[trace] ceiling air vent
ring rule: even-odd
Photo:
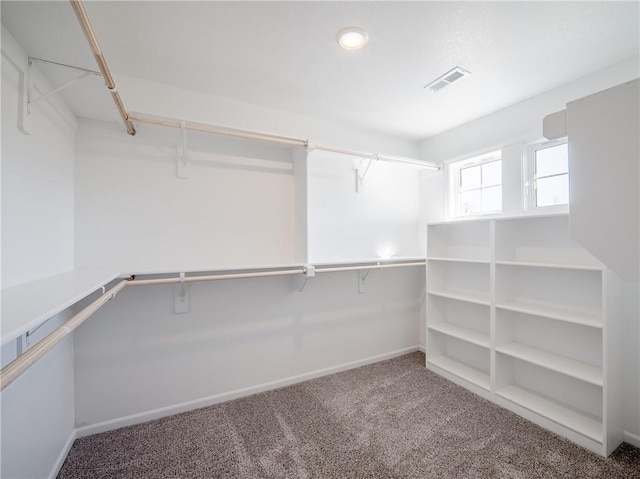
[[[471,73],[459,67],[454,68],[425,86],[424,88],[429,88],[432,92],[436,92],[444,88],[454,82],[460,79],[470,75]]]

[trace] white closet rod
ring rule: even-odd
[[[192,276],[181,278],[180,277],[134,280],[130,281],[129,284],[133,286],[138,285],[163,284],[186,282],[199,282],[232,279],[255,278],[293,275],[306,273],[306,268],[302,267],[296,269],[269,271],[262,271],[242,273],[238,273],[211,275]]]
[[[315,272],[318,273],[337,272],[350,271],[357,271],[377,269],[397,268],[402,267],[425,266],[427,261],[420,261],[418,262],[392,263],[389,264],[379,263],[371,265],[347,266],[345,267],[316,267]]]
[[[184,128],[188,130],[223,135],[238,138],[264,141],[292,146],[306,147],[308,142],[304,140],[275,135],[265,133],[231,129],[219,126],[202,124],[191,122],[184,122]],[[161,118],[140,113],[133,112],[129,115],[131,119],[140,123],[143,123],[160,126],[182,129],[182,121],[177,119]]]
[[[110,93],[127,131],[131,135],[135,135],[136,131],[134,125],[130,119],[119,94],[117,90],[117,86],[113,78],[99,45],[95,34],[83,4],[82,0],[69,0],[91,49],[100,70],[105,81],[106,86]]]
[[[71,319],[48,335],[33,347],[8,364],[0,370],[0,391],[4,389],[74,330],[108,301],[114,298],[116,294],[128,284],[128,280],[123,280],[85,308],[79,313],[72,317]]]
[[[290,146],[294,146],[329,152],[337,153],[352,157],[409,164],[431,169],[439,170],[441,166],[431,163],[422,161],[415,159],[357,151],[333,147],[317,145],[310,145],[309,139],[300,139],[259,132],[231,129],[225,127],[191,122],[183,122],[182,120],[169,118],[162,118],[135,112],[130,112],[129,119],[142,123],[179,129],[183,127],[188,130],[222,135],[236,138],[247,139],[270,142]]]

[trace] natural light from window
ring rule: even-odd
[[[535,207],[544,207],[569,204],[568,157],[568,147],[567,143],[563,143],[541,148],[535,150],[534,165],[534,172]]]
[[[499,212],[502,208],[502,175],[501,160],[499,159],[463,167],[459,171],[460,180],[459,185],[459,215],[464,216],[494,212]]]

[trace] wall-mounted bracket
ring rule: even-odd
[[[307,139],[304,141],[305,145],[304,145],[308,153],[315,150],[315,142],[314,142],[309,139]]]
[[[181,121],[182,141],[182,148],[178,147],[177,151],[176,168],[176,174],[177,178],[185,179],[190,178],[191,174],[191,164],[188,159],[187,138],[187,130],[185,121]]]
[[[293,283],[293,287],[295,291],[299,292],[303,292],[306,285],[308,279],[314,277],[316,272],[315,267],[311,265],[305,265],[303,274],[294,276],[292,279]]]
[[[371,272],[375,268],[372,265],[371,269],[363,270],[357,272],[358,278],[358,294],[362,294],[366,293],[366,281]],[[376,266],[381,269],[381,263],[377,262]]]
[[[370,167],[374,160],[379,160],[379,154],[375,154],[367,159],[361,159],[359,167],[355,169],[355,176],[356,174],[355,183],[356,181],[355,187],[356,193],[359,193],[362,186],[363,186],[365,177],[368,172]],[[363,168],[364,161],[367,161],[366,167]]]
[[[27,105],[26,114],[30,115],[32,110],[32,106],[37,102],[46,98],[86,78],[93,76],[102,76],[100,72],[95,71],[60,63],[30,57],[28,58],[27,85],[26,91]],[[34,62],[44,63],[75,70],[83,72],[82,74],[75,78],[55,88],[34,98],[31,98],[32,93],[35,89],[32,83],[32,79],[31,70]]]
[[[174,313],[179,314],[185,313],[189,311],[189,286],[185,280],[185,273],[180,273],[180,282],[174,286]]]
[[[20,356],[30,348],[31,344],[30,338],[28,332],[21,335],[16,338],[16,357]]]

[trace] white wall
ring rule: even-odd
[[[467,158],[497,149],[502,149],[503,158],[509,159],[503,170],[503,206],[505,214],[519,214],[523,207],[519,195],[522,182],[522,173],[519,152],[524,144],[542,139],[542,120],[546,115],[565,108],[569,102],[611,87],[637,78],[640,70],[640,62],[637,56],[548,91],[517,104],[422,141],[420,145],[421,158],[433,162],[445,162]],[[640,327],[638,304],[639,293],[637,283],[627,283],[624,310],[624,323],[625,341],[623,345],[625,395],[624,402],[625,413],[624,422],[627,440],[640,446],[640,391],[638,386],[639,378],[638,331]],[[427,208],[421,213],[424,222],[446,220],[447,214],[448,177],[446,171],[442,175],[427,177],[421,183],[421,202],[428,204],[442,204],[444,213],[438,214],[437,209]]]
[[[73,267],[73,173],[75,117],[59,103],[55,103],[55,108],[45,100],[32,106],[33,113],[29,121],[30,135],[22,134],[18,128],[21,99],[18,93],[20,86],[20,76],[26,69],[27,57],[3,25],[2,34],[2,227],[2,284],[4,288],[69,270]],[[40,92],[46,92],[49,88],[35,67],[33,71]],[[40,95],[37,89],[33,95]]]
[[[291,150],[279,147],[189,132],[190,178],[177,178],[176,173],[176,147],[181,144],[181,131],[141,125],[135,137],[127,136],[118,125],[92,120],[80,120],[77,136],[76,166],[76,267],[111,267],[123,272],[178,271],[232,266],[294,263],[295,258],[294,173]]]
[[[25,135],[18,130],[20,76],[26,69],[27,57],[3,25],[2,37],[2,284],[5,288],[68,270],[73,268],[73,170],[75,117],[56,100],[51,104],[45,101],[34,105],[29,124],[30,135]],[[73,360],[72,341],[68,338],[0,394],[1,412],[1,477],[6,478],[43,478],[56,473],[68,450],[74,429]],[[52,319],[33,336],[35,342],[66,320],[70,313],[64,312]],[[15,343],[2,346],[2,366],[14,359],[16,354]],[[47,91],[50,87],[35,70],[36,94]]]
[[[79,427],[90,425],[82,434],[155,417],[144,413],[159,408],[169,408],[159,414],[166,414],[211,403],[262,389],[258,386],[269,382],[268,388],[302,379],[298,376],[416,347],[418,342],[420,295],[424,287],[423,268],[406,268],[372,272],[367,279],[367,293],[358,295],[356,272],[320,274],[309,280],[303,293],[294,291],[290,278],[255,279],[190,284],[190,313],[176,315],[172,313],[173,291],[172,285],[128,287],[75,332],[75,360],[76,422]],[[117,420],[130,415],[139,416],[122,421]],[[114,420],[116,424],[98,425],[103,422]]]
[[[356,167],[363,175],[367,165],[367,160],[355,160],[351,158],[319,151],[309,153],[308,172],[308,218],[309,254],[310,262],[324,262],[375,259],[383,257],[407,257],[424,256],[424,245],[419,242],[419,215],[418,174],[423,170],[417,167],[394,164],[380,161],[373,161],[356,192]]]

